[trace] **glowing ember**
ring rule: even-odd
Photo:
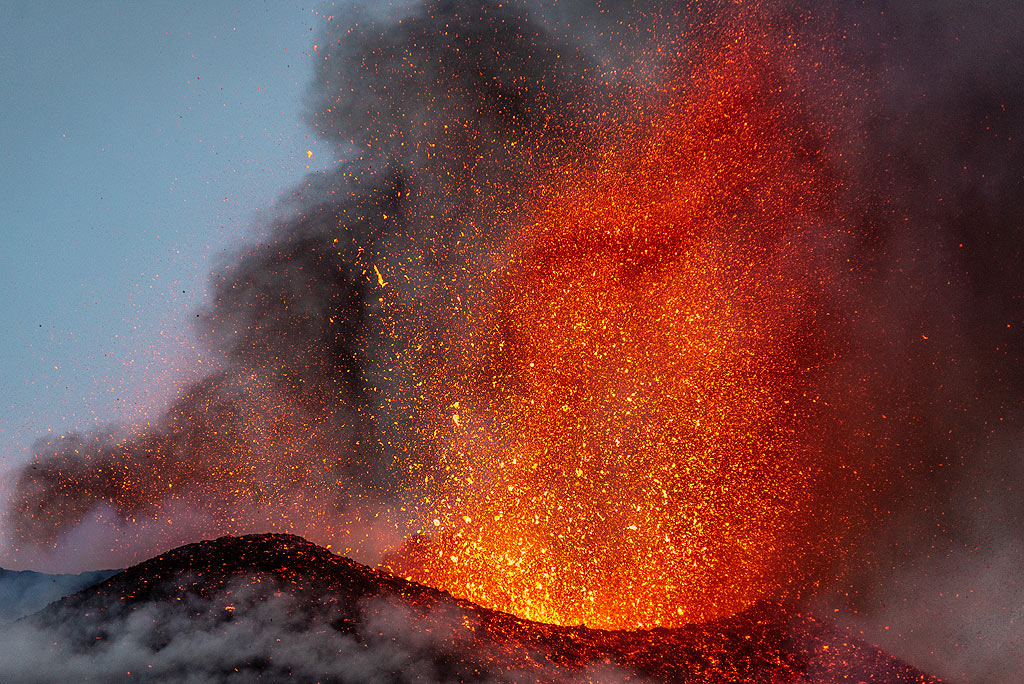
[[[460,359],[443,362],[420,391],[428,399],[420,412],[422,436],[436,446],[441,468],[450,478],[434,485],[422,537],[391,564],[399,572],[484,605],[542,621],[617,629],[673,625],[731,614],[792,581],[813,499],[807,492],[817,472],[804,434],[814,401],[805,377],[818,361],[809,330],[816,314],[810,297],[821,290],[810,245],[824,243],[822,223],[830,221],[831,177],[820,155],[823,133],[810,123],[784,64],[785,52],[762,36],[737,34],[715,42],[700,53],[700,74],[666,91],[652,124],[616,125],[599,160],[563,163],[534,224],[516,239],[509,262],[483,276],[473,301],[461,302],[472,320]]]

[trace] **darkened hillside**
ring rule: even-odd
[[[182,547],[128,569],[102,583],[60,601],[8,628],[0,642],[0,672],[8,682],[59,681],[310,681],[333,682],[426,681],[569,681],[756,682],[779,684],[794,682],[936,682],[930,677],[809,617],[788,614],[782,608],[762,603],[734,617],[680,629],[627,632],[545,625],[488,610],[437,591],[360,565],[295,536],[263,535],[201,542]]]

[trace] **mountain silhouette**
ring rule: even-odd
[[[11,683],[44,681],[331,682],[683,682],[788,684],[793,683],[934,683],[938,680],[818,620],[764,602],[732,617],[680,628],[630,632],[541,624],[484,608],[442,592],[351,561],[296,536],[269,534],[225,538],[186,545],[127,569],[94,586],[64,598],[0,631],[0,679]]]

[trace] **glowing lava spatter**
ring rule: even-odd
[[[827,245],[833,180],[821,152],[826,132],[810,121],[785,65],[785,50],[761,35],[729,31],[700,52],[698,73],[668,89],[651,124],[613,126],[600,159],[563,163],[535,221],[516,241],[508,263],[484,277],[477,300],[465,303],[472,319],[461,357],[435,368],[421,415],[421,434],[435,446],[447,481],[436,483],[420,539],[390,564],[401,573],[492,608],[548,622],[618,628],[676,625],[731,614],[793,581],[814,499],[808,492],[818,472],[805,429],[816,405],[807,379],[823,353],[811,335],[821,276],[815,265],[815,245]]]

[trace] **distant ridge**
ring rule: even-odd
[[[50,574],[31,571],[17,571],[0,568],[0,623],[11,621],[39,610],[51,602],[103,581],[115,574],[119,570],[106,570],[86,572],[75,574]]]

